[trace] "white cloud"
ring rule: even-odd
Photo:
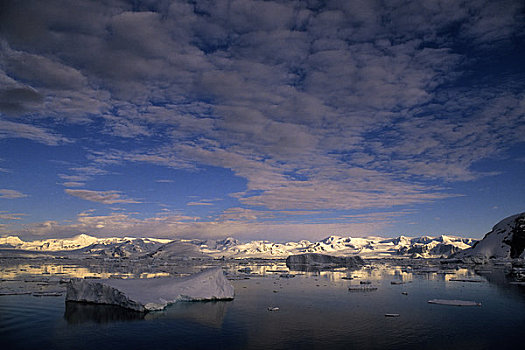
[[[28,195],[23,193],[16,190],[6,189],[0,189],[0,198],[3,199],[15,199],[27,197]]]
[[[66,182],[62,183],[63,186],[68,187],[81,187],[85,186],[85,183],[81,182]]]
[[[11,213],[4,211],[0,211],[0,220],[21,220],[23,216],[25,216],[28,214],[20,213]]]
[[[89,144],[88,165],[69,169],[73,173],[60,175],[66,187],[76,187],[98,175],[109,174],[110,167],[129,167],[136,163],[147,163],[196,172],[202,165],[226,168],[247,181],[246,189],[234,195],[245,208],[224,215],[252,216],[249,207],[259,206],[276,211],[381,208],[427,202],[458,195],[445,189],[450,182],[472,180],[496,172],[479,173],[472,168],[476,162],[503,154],[508,147],[525,141],[523,81],[499,76],[500,66],[493,66],[494,73],[479,70],[477,64],[487,56],[507,54],[499,49],[510,39],[524,36],[523,5],[518,1],[495,2],[478,0],[466,3],[445,1],[404,1],[386,4],[379,1],[331,1],[310,7],[306,2],[238,1],[153,2],[131,5],[119,2],[46,4],[30,1],[26,11],[19,11],[17,2],[9,5],[1,17],[6,36],[0,47],[0,80],[8,87],[0,91],[2,111],[17,114],[17,121],[0,121],[0,138],[22,137],[49,145],[60,145],[72,140],[52,130],[53,124],[44,129],[34,122],[39,118],[54,118],[55,123],[84,123],[94,131]],[[65,190],[71,195],[101,203],[137,203],[116,191],[78,190]],[[205,201],[192,201],[188,205],[210,205]],[[71,28],[57,34],[48,28]]]
[[[242,240],[257,239],[264,237],[279,237],[278,241],[284,241],[306,239],[317,240],[332,234],[356,237],[372,235],[388,225],[389,221],[377,217],[370,220],[355,221],[348,223],[330,219],[331,223],[291,223],[283,221],[263,222],[254,222],[252,217],[247,213],[233,217],[234,212],[241,212],[240,208],[233,208],[227,212],[221,221],[207,221],[200,218],[170,213],[143,219],[138,219],[128,214],[116,213],[109,215],[94,215],[88,212],[84,212],[78,215],[76,221],[72,223],[60,223],[56,221],[48,221],[27,225],[16,233],[25,236],[40,236],[67,237],[71,236],[71,232],[86,232],[100,237],[119,236],[124,236],[170,238],[223,238],[231,235]]]
[[[22,138],[27,139],[51,146],[72,142],[70,139],[43,128],[32,125],[21,123],[4,120],[0,120],[0,139],[7,138]]]
[[[105,204],[126,203],[140,203],[142,202],[133,199],[127,198],[118,191],[98,191],[88,190],[80,189],[82,190],[65,189],[65,192],[70,195],[86,200]]]

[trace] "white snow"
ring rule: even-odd
[[[290,255],[296,255],[308,253],[318,253],[339,256],[358,255],[364,258],[403,257],[446,257],[455,252],[468,248],[475,243],[473,239],[449,236],[430,237],[426,236],[412,238],[403,236],[395,238],[369,237],[358,238],[352,237],[330,236],[317,242],[303,240],[296,242],[278,243],[260,240],[241,243],[232,237],[221,240],[178,239],[174,240],[147,238],[98,238],[82,234],[71,238],[61,239],[51,239],[26,242],[15,236],[0,238],[0,247],[36,251],[74,251],[82,254],[96,255],[110,257],[138,257],[149,256],[160,259],[189,258],[221,257],[234,258],[285,258]]]
[[[223,300],[234,299],[234,289],[230,282],[226,279],[221,268],[213,268],[190,276],[179,278],[125,279],[102,279],[96,280],[74,279],[68,284],[66,301],[73,301],[117,305],[138,311],[161,310],[170,304],[178,301]]]
[[[499,259],[507,259],[511,258],[511,243],[515,235],[523,235],[525,223],[525,213],[521,213],[505,218],[494,226],[490,232],[485,235],[483,239],[470,249],[465,250],[458,253],[457,257],[462,258],[477,259],[482,262],[486,259],[494,258]],[[525,257],[525,249],[520,257]]]
[[[479,302],[472,301],[458,300],[438,299],[433,299],[428,301],[428,303],[433,304],[447,305],[458,306],[481,306],[481,303]]]

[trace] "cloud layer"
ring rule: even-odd
[[[274,1],[204,1],[93,2],[81,1],[7,1],[0,11],[0,138],[25,138],[51,147],[75,142],[75,136],[59,131],[58,125],[83,125],[95,132],[85,136],[96,140],[87,152],[88,163],[59,176],[65,187],[83,187],[65,190],[68,195],[103,204],[139,203],[114,189],[91,190],[89,182],[112,165],[128,167],[143,163],[197,172],[203,165],[224,168],[247,180],[246,190],[231,194],[244,209],[262,211],[318,210],[329,211],[374,210],[425,203],[461,195],[448,190],[448,184],[475,180],[493,173],[476,171],[473,166],[481,160],[504,156],[509,147],[525,143],[525,77],[519,60],[525,35],[524,4],[520,1]],[[211,201],[190,201],[189,206],[213,207]],[[137,140],[135,147],[121,147],[123,140]]]

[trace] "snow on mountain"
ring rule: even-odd
[[[247,257],[258,258],[285,258],[290,255],[309,253],[319,253],[339,256],[352,255],[359,255],[366,258],[395,257],[447,257],[458,251],[471,247],[475,240],[450,236],[409,238],[401,236],[396,238],[388,239],[377,237],[354,238],[350,237],[330,236],[318,242],[310,242],[305,240],[297,242],[277,243],[266,241],[254,241],[242,244],[237,244],[217,252],[209,251],[209,254],[216,257],[223,256],[231,258],[243,258]]]
[[[525,258],[525,212],[505,218],[494,226],[491,231],[486,234],[483,239],[475,244],[471,248],[458,253],[454,257],[463,258],[480,258],[484,259],[497,258],[502,259]]]
[[[295,242],[279,243],[263,240],[259,240],[242,243],[231,237],[219,240],[179,239],[174,240],[145,238],[97,238],[86,235],[81,235],[68,239],[53,239],[29,242],[25,242],[14,236],[0,238],[0,247],[5,248],[39,251],[73,251],[77,253],[117,258],[128,257],[148,257],[164,259],[197,258],[209,257],[216,258],[285,258],[290,255],[313,253],[327,254],[336,256],[359,255],[365,258],[398,257],[447,257],[454,253],[471,247],[475,241],[471,239],[449,236],[432,237],[426,236],[413,238],[402,236],[394,238],[369,237],[359,238],[336,236],[329,236],[317,242],[312,242],[305,240]]]
[[[102,239],[79,250],[84,253],[101,256],[110,257],[116,257],[120,258],[127,257],[139,257],[155,251],[165,244],[163,239],[163,241],[147,238],[121,238],[117,239]]]
[[[32,251],[45,251],[49,252],[66,251],[75,251],[88,254],[111,257],[127,257],[145,254],[155,250],[164,244],[171,242],[171,240],[146,238],[132,238],[128,237],[118,238],[98,238],[84,234],[80,234],[71,238],[38,240],[27,242],[15,236],[11,236],[4,238],[0,238],[0,248],[5,248],[18,249]]]
[[[201,250],[200,246],[199,241],[193,240],[185,240],[177,239],[165,244],[161,246],[156,250],[151,252],[146,256],[161,259],[177,259],[200,258],[209,258],[210,256]]]
[[[0,238],[0,245],[4,248],[11,248],[36,251],[58,251],[80,249],[96,242],[99,239],[85,234],[81,234],[71,238],[61,239],[53,239],[37,240],[29,242],[24,241],[15,236],[10,236],[6,238]]]

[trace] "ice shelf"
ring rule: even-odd
[[[224,275],[221,268],[213,268],[186,277],[176,278],[177,277],[142,279],[98,279],[94,280],[80,279],[72,279],[68,284],[67,288],[66,301],[71,301],[115,305],[142,312],[164,309],[169,304],[179,301],[230,300],[234,298],[234,288]]]

